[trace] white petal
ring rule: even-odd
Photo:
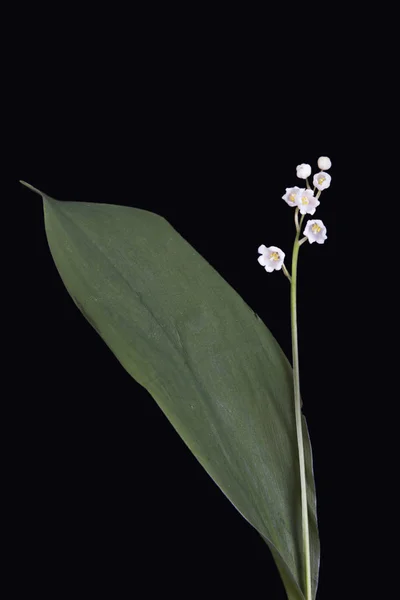
[[[267,259],[265,255],[260,255],[262,256],[259,256],[257,260],[258,260],[259,264],[263,266],[264,267],[267,263]]]
[[[269,266],[270,265],[266,265],[265,268],[266,271],[270,273],[273,272],[274,269]]]
[[[270,246],[268,250],[273,252],[277,252],[281,255],[285,256],[284,252],[278,247],[274,246]]]
[[[315,221],[312,220],[308,221],[303,232],[305,235],[308,234],[311,227],[314,222]]]
[[[263,244],[259,246],[258,251],[261,255],[262,254],[267,252],[267,247]]]

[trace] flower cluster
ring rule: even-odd
[[[306,188],[301,188],[297,186],[286,188],[286,191],[282,198],[290,207],[296,208],[295,217],[296,226],[298,234],[296,238],[297,243],[301,244],[307,240],[311,244],[315,242],[319,244],[323,244],[327,238],[326,228],[322,221],[318,219],[308,221],[303,232],[305,237],[298,241],[300,231],[305,215],[313,215],[320,204],[319,198],[323,190],[329,188],[331,183],[331,176],[326,172],[332,165],[331,160],[327,157],[320,157],[318,160],[319,173],[314,174],[313,181],[314,189],[311,189],[308,179],[310,177],[312,170],[310,165],[304,163],[297,166],[296,171],[297,177],[306,181]],[[274,246],[267,247],[262,244],[258,249],[259,254],[258,261],[265,269],[268,272],[283,269],[284,273],[291,279],[284,264],[285,253],[280,249]],[[298,221],[298,212],[302,215],[300,225]]]

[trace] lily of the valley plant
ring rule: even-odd
[[[43,198],[46,233],[53,258],[64,283],[75,304],[128,372],[149,392],[200,463],[240,513],[259,533],[271,551],[290,600],[314,600],[317,592],[320,554],[311,448],[306,422],[301,410],[296,308],[297,262],[301,245],[305,242],[321,244],[327,239],[325,224],[313,218],[320,205],[321,192],[329,187],[332,178],[326,171],[332,166],[326,156],[318,160],[319,170],[310,187],[311,166],[304,164],[297,166],[297,176],[306,182],[305,187],[287,188],[283,198],[294,212],[296,232],[290,273],[285,264],[285,254],[279,247],[260,245],[258,261],[268,273],[280,269],[290,281],[293,352],[293,368],[264,323],[229,285],[163,217],[144,210],[117,205],[80,202],[60,202],[24,183]],[[152,436],[151,423],[146,423],[146,431]],[[117,391],[112,401],[119,402]]]
[[[311,174],[311,166],[307,164],[298,165],[296,169],[297,177],[306,180],[306,188],[300,188],[296,186],[287,189],[282,198],[290,206],[295,209],[294,216],[296,232],[292,256],[292,269],[290,274],[284,263],[285,254],[279,247],[261,245],[258,249],[259,255],[258,262],[269,272],[281,269],[290,282],[291,288],[291,317],[294,399],[295,404],[296,424],[300,471],[303,551],[304,583],[304,591],[306,600],[311,600],[313,595],[308,508],[307,489],[301,407],[297,320],[297,289],[297,266],[300,246],[305,242],[323,244],[327,238],[327,230],[323,222],[318,219],[309,220],[304,229],[304,236],[300,240],[305,215],[314,215],[320,203],[319,199],[323,190],[327,189],[331,182],[331,176],[323,170],[331,168],[331,160],[327,157],[319,157],[318,164],[321,171],[314,175],[313,182],[315,188],[311,189],[308,178]]]

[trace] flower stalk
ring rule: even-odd
[[[304,214],[300,221],[300,228],[297,230],[293,249],[291,279],[291,320],[292,342],[293,369],[295,412],[300,471],[301,493],[302,532],[303,542],[304,580],[306,600],[312,600],[311,574],[310,543],[308,511],[305,465],[301,403],[300,388],[299,365],[298,339],[297,316],[297,267],[300,244],[299,239]]]
[[[298,218],[299,212],[299,208],[297,207],[295,211],[294,217],[297,234],[299,234],[300,230],[300,226]]]
[[[284,263],[282,265],[282,269],[284,274],[289,280],[291,283],[291,276],[286,267]]]

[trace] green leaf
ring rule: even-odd
[[[246,520],[260,533],[272,552],[290,600],[304,600],[303,581],[300,488],[291,367],[275,339],[260,319],[225,281],[162,217],[143,210],[106,204],[59,202],[35,190],[43,196],[46,230],[51,253],[66,288],[80,309],[128,372],[149,391],[181,437],[212,478]],[[314,599],[316,593],[319,563],[319,546],[311,449],[306,425],[304,420]]]

